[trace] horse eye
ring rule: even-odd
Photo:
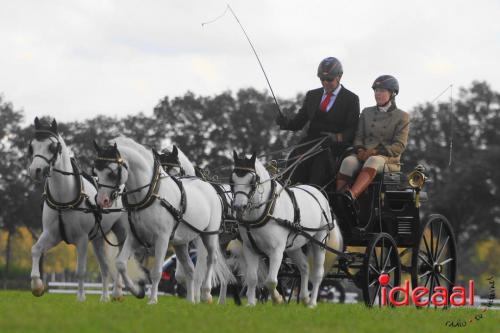
[[[49,151],[54,154],[56,154],[58,151],[58,145],[55,143],[51,143],[49,147]]]
[[[119,180],[118,179],[118,175],[116,173],[112,171],[112,173],[111,171],[108,175],[108,178],[113,181]]]

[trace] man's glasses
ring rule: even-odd
[[[322,76],[321,81],[331,82],[336,78],[331,78],[323,77]]]

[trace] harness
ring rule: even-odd
[[[133,222],[132,213],[140,211],[150,207],[157,199],[161,206],[165,208],[172,216],[176,222],[173,228],[172,237],[181,223],[185,225],[195,232],[202,235],[212,235],[219,234],[220,230],[212,231],[205,231],[197,228],[184,219],[184,215],[187,207],[186,193],[182,183],[177,177],[169,176],[175,183],[178,186],[181,196],[179,208],[175,207],[165,199],[159,196],[160,182],[162,178],[161,173],[162,167],[158,159],[154,158],[153,175],[151,182],[149,184],[129,191],[124,189],[122,196],[123,207],[128,211],[128,218],[130,229],[134,237],[143,247],[148,248],[153,246],[147,242],[141,239]],[[127,196],[131,194],[139,191],[148,186],[148,191],[145,197],[140,201],[136,203],[130,203]],[[126,165],[119,155],[116,159],[99,157],[96,160],[119,163],[119,173],[121,173],[121,167],[126,167]],[[115,190],[120,185],[111,186],[99,183],[99,186],[111,188]]]
[[[276,201],[281,193],[276,191],[277,185],[277,181],[271,178],[271,189],[268,200],[265,203],[266,207],[260,217],[255,220],[244,220],[238,217],[238,223],[246,229],[249,240],[252,247],[255,252],[262,256],[267,257],[263,251],[259,249],[250,230],[264,227],[272,218],[279,225],[290,230],[288,238],[294,237],[289,247],[293,245],[293,241],[299,236],[303,236],[320,246],[339,255],[344,256],[344,253],[325,245],[329,234],[321,242],[307,233],[309,232],[316,232],[324,230],[333,230],[334,224],[329,223],[319,228],[313,228],[305,227],[300,224],[300,212],[295,195],[292,190],[292,188],[300,189],[307,193],[314,198],[321,210],[324,217],[328,221],[327,215],[316,196],[306,189],[298,187],[281,187],[289,196],[293,206],[294,214],[293,221],[280,218],[273,216]],[[240,191],[234,192],[234,185],[231,178],[231,187],[235,197],[237,193],[245,194],[250,200],[253,196],[258,185],[258,180],[260,179],[256,173],[255,169],[237,166],[233,169],[233,173],[243,171],[255,173],[254,181],[250,194]]]
[[[44,201],[51,209],[58,211],[58,218],[60,235],[65,243],[69,244],[68,238],[66,232],[65,224],[63,219],[62,212],[70,210],[81,211],[85,213],[91,212],[94,214],[95,222],[94,226],[89,233],[89,240],[93,239],[97,236],[99,229],[103,230],[100,224],[101,216],[96,206],[91,203],[88,196],[84,191],[82,176],[82,174],[75,160],[72,157],[71,162],[73,172],[65,172],[54,168],[53,171],[61,173],[65,175],[74,175],[77,182],[77,186],[79,189],[79,193],[76,198],[68,202],[57,202],[51,194],[49,187],[48,182],[45,183],[44,190],[42,197],[42,206]],[[82,208],[78,207],[84,202],[88,208]]]

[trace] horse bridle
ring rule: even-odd
[[[44,160],[49,166],[52,169],[54,165],[57,160],[58,155],[62,154],[62,146],[58,138],[55,134],[50,131],[44,130],[35,130],[35,140],[36,138],[36,134],[48,134],[48,138],[50,141],[49,151],[52,153],[52,157],[49,159],[43,155],[39,154],[33,155],[33,151],[32,142],[33,140],[30,141],[28,149],[28,154],[34,159],[38,157]],[[51,140],[52,136],[56,141]]]
[[[250,203],[254,196],[256,192],[257,188],[260,183],[260,178],[255,169],[252,168],[235,166],[231,173],[229,182],[231,190],[233,194],[233,198],[235,198],[237,194],[241,194],[247,197],[248,204]],[[243,191],[238,191],[234,192],[234,187],[233,174],[235,174],[239,177],[242,177],[247,174],[253,174],[253,180],[250,184],[251,188],[250,192],[247,193]]]
[[[93,176],[96,176],[95,169],[102,170],[106,168],[110,170],[112,175],[115,172],[109,166],[109,164],[114,163],[118,164],[118,170],[116,175],[111,178],[116,177],[116,183],[113,185],[102,184],[98,179],[97,184],[98,188],[108,188],[112,189],[112,191],[109,198],[113,201],[119,196],[120,192],[120,185],[121,187],[120,181],[122,177],[122,168],[128,169],[127,165],[121,157],[122,156],[117,156],[116,158],[98,157],[94,161],[104,161],[105,163],[102,168],[98,167],[96,169],[95,162],[92,171]]]

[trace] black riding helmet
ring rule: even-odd
[[[372,85],[372,89],[374,89],[374,90],[378,88],[389,90],[394,96],[398,94],[399,92],[399,85],[398,80],[394,77],[390,75],[382,75],[377,78]]]
[[[329,57],[322,60],[318,67],[317,76],[321,79],[334,79],[334,78],[343,74],[343,70],[342,65],[338,59],[333,57]]]

